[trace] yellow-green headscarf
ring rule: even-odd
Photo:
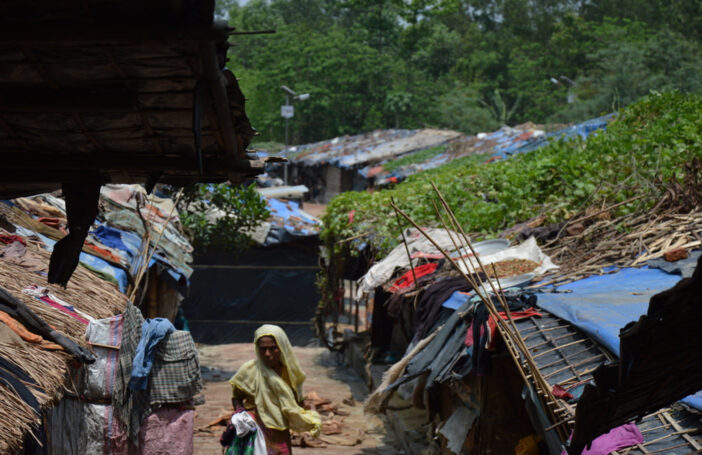
[[[318,413],[314,411],[306,410],[298,405],[302,398],[302,386],[305,376],[298,363],[286,334],[281,328],[275,325],[266,324],[256,329],[254,342],[257,359],[246,362],[230,380],[230,384],[254,398],[257,414],[266,427],[278,430],[290,429],[301,432],[308,431],[314,436],[318,435],[321,428],[321,419]],[[283,376],[287,377],[290,382],[290,386],[274,371],[265,365],[258,350],[258,342],[260,338],[266,336],[270,336],[274,338],[281,352],[281,360],[284,369]]]

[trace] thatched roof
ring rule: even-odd
[[[46,284],[44,278],[22,266],[0,259],[0,286],[8,291],[24,303],[34,312],[57,330],[84,347],[89,347],[84,338],[85,326],[66,314],[55,310],[21,291],[31,285],[41,285],[47,287],[53,295],[71,304],[75,308],[96,318],[106,318],[122,312],[126,304],[126,298],[113,284],[99,278],[81,265],[77,268],[71,281],[65,289],[56,285]],[[0,344],[0,351],[3,357],[11,361],[36,381],[43,391],[39,391],[36,387],[29,387],[44,410],[51,407],[62,397],[65,386],[70,387],[69,375],[72,359],[70,355],[60,350],[44,350],[32,343],[24,342],[20,344]],[[16,392],[0,386],[0,393],[3,397],[0,407],[0,453],[13,453],[22,447],[24,435],[34,425],[39,423],[40,419],[19,397]],[[31,252],[48,262],[49,253],[34,242],[28,241],[28,247]]]
[[[159,182],[180,184],[195,181],[237,181],[262,169],[262,163],[246,156],[246,149],[254,133],[245,112],[245,100],[233,74],[225,68],[228,37],[236,33],[225,24],[213,20],[214,0],[134,1],[96,0],[92,2],[26,0],[5,2],[0,5],[0,168],[4,170],[0,193],[2,198],[57,189],[61,182]]]

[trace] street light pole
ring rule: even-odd
[[[293,107],[290,103],[290,95],[294,101],[294,99],[305,100],[309,98],[309,94],[305,93],[299,95],[294,91],[285,85],[281,85],[281,89],[285,92],[285,105],[281,106],[281,115],[285,120],[285,149],[287,149],[289,145],[289,119],[294,116],[294,111]],[[288,168],[287,161],[284,165],[284,179],[286,186],[288,183]]]
[[[288,130],[289,132],[288,125],[289,118],[287,115],[285,118],[285,147],[287,150],[289,140],[288,139]],[[287,93],[285,96],[285,105],[288,106],[290,105],[289,99],[289,95]]]

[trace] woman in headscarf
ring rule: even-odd
[[[232,403],[237,412],[246,410],[255,418],[265,437],[268,455],[288,455],[292,452],[291,447],[290,430],[301,432],[309,432],[314,436],[318,435],[321,428],[321,418],[315,411],[305,410],[302,406],[302,386],[305,376],[298,363],[286,334],[279,326],[266,324],[256,330],[254,341],[256,358],[245,363],[230,380],[233,390]]]

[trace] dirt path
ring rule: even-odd
[[[324,454],[353,455],[398,454],[403,452],[392,437],[388,424],[384,419],[376,416],[364,416],[361,403],[365,395],[365,386],[360,378],[349,369],[343,367],[325,348],[307,348],[295,347],[295,352],[300,363],[307,376],[303,389],[304,394],[315,390],[321,397],[330,399],[351,415],[344,417],[343,431],[341,435],[323,437],[327,440],[337,442],[322,448],[293,448],[295,455],[320,455]],[[197,431],[223,414],[231,411],[230,397],[231,389],[228,380],[241,364],[253,356],[253,344],[227,344],[229,345],[203,346],[199,347],[201,365],[210,369],[206,376],[204,392],[206,403],[197,407],[194,441],[195,447],[195,455],[221,455],[221,447],[217,441],[224,427],[212,427],[212,431]],[[357,438],[362,442],[353,446],[336,445],[341,441],[345,443]],[[342,400],[353,396],[356,402],[354,406],[342,404]]]

